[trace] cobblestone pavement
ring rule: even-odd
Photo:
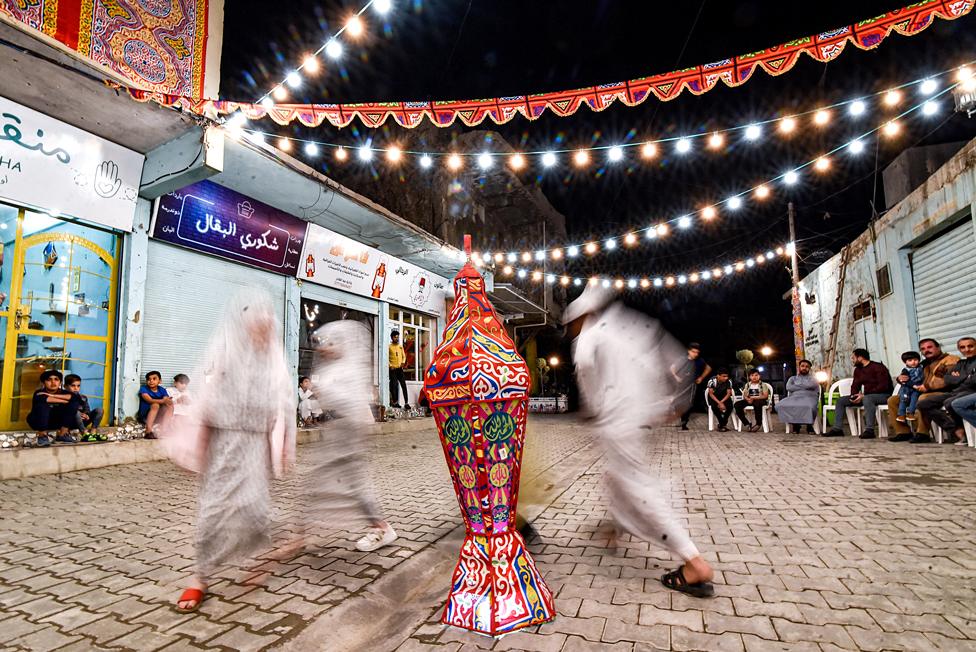
[[[657,578],[676,563],[660,548],[624,537],[612,551],[599,531],[606,510],[600,487],[601,462],[586,425],[567,416],[535,418],[526,454],[524,493],[548,496],[536,511],[530,548],[556,597],[557,621],[494,640],[439,625],[440,608],[433,603],[385,637],[365,639],[357,649],[504,650],[895,650],[976,650],[976,450],[957,447],[776,434],[683,432],[671,427],[648,432],[649,460],[662,477],[670,480],[673,502],[686,516],[693,538],[716,569],[716,597],[702,602],[663,589]],[[195,490],[193,479],[166,463],[141,464],[0,483],[0,645],[4,649],[224,649],[257,650],[280,645],[297,649],[340,649],[307,645],[304,636],[386,580],[393,580],[438,545],[456,557],[458,514],[439,444],[431,431],[373,438],[371,457],[383,505],[401,537],[394,545],[369,554],[354,551],[355,534],[318,533],[315,548],[287,556],[279,548],[223,573],[198,614],[180,615],[171,607],[192,567]],[[278,485],[277,543],[292,537],[304,506],[298,476]],[[581,470],[564,482],[548,482],[569,461]],[[449,576],[432,578],[434,590],[446,596]]]

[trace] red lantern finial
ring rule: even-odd
[[[472,249],[471,246],[471,235],[466,233],[463,237],[463,245],[466,256],[470,257]]]

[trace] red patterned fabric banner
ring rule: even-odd
[[[153,92],[189,98],[203,98],[208,26],[208,0],[0,0],[0,15],[46,34],[97,63],[107,67],[131,82],[133,86]]]
[[[268,117],[281,126],[297,121],[311,128],[326,122],[336,127],[345,127],[358,118],[366,127],[375,128],[392,119],[400,126],[410,128],[418,126],[425,117],[438,127],[448,127],[458,120],[468,126],[475,126],[488,119],[497,124],[505,124],[518,115],[530,120],[538,119],[547,109],[560,116],[572,116],[582,105],[601,112],[618,100],[629,106],[639,105],[653,95],[663,101],[672,100],[685,90],[697,95],[705,93],[721,81],[729,86],[738,86],[746,82],[758,68],[774,76],[782,74],[793,68],[803,53],[825,63],[838,57],[848,42],[863,50],[876,48],[893,31],[903,35],[916,35],[933,23],[937,16],[950,21],[969,14],[976,0],[928,0],[835,30],[795,40],[757,52],[661,75],[573,90],[523,96],[461,101],[360,103],[356,104],[276,104],[269,109],[257,104],[226,101],[197,101],[185,97],[128,89],[132,97],[140,101],[154,101],[202,115],[230,114],[240,109],[250,120]]]

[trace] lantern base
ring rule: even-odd
[[[555,614],[551,592],[538,571],[521,535],[516,530],[505,534],[487,535],[466,534],[452,581],[452,588],[442,619],[442,623],[488,635],[496,636],[552,620]]]

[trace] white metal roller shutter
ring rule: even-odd
[[[254,269],[159,242],[149,241],[149,268],[144,315],[143,348],[140,376],[151,370],[162,372],[164,385],[169,386],[175,373],[185,373],[198,380],[202,380],[201,365],[211,334],[219,323],[226,303],[235,293],[245,288],[262,288],[270,294],[282,329],[285,307],[285,277]]]
[[[938,340],[947,352],[955,353],[955,342],[963,336],[976,336],[976,265],[973,261],[976,254],[976,238],[972,221],[966,219],[961,225],[916,249],[912,256],[912,267],[919,336]]]

